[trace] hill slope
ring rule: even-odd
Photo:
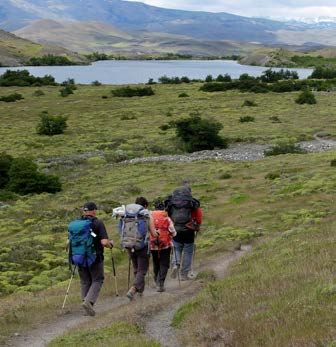
[[[64,48],[59,47],[55,47],[48,45],[44,45],[32,42],[26,39],[21,38],[11,33],[5,32],[7,31],[0,30],[0,66],[17,66],[21,65],[27,61],[32,57],[37,57],[49,54],[61,56],[64,56],[75,62],[80,63],[85,63],[86,59],[78,54],[72,52]]]
[[[81,21],[99,21],[113,25],[123,30],[144,30],[154,32],[163,32],[173,34],[189,36],[202,39],[221,40],[234,40],[248,42],[274,42],[275,38],[273,31],[283,29],[297,28],[297,25],[290,25],[280,22],[264,19],[242,17],[226,13],[217,13],[175,10],[162,8],[146,5],[140,2],[132,2],[117,0],[86,0],[84,7],[81,0],[56,0],[47,3],[42,0],[7,0],[1,9],[8,17],[6,21],[0,21],[0,26],[11,31],[24,27],[23,22],[32,22],[32,17],[43,19],[63,19]],[[10,5],[22,9],[15,17],[8,9]]]
[[[236,54],[244,54],[255,49],[258,45],[228,41],[214,41],[197,39],[185,36],[144,31],[133,31],[127,32],[119,30],[113,26],[97,22],[82,22],[66,21],[40,20],[16,31],[15,34],[28,39],[45,44],[60,45],[70,50],[84,53],[97,51],[108,53],[137,54],[150,54],[171,53],[190,54],[194,56],[222,56]]]

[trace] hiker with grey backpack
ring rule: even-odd
[[[87,315],[91,316],[95,315],[94,305],[99,295],[104,279],[104,247],[112,249],[113,245],[113,241],[109,240],[105,226],[102,220],[96,218],[97,210],[97,205],[93,202],[89,202],[84,205],[82,217],[69,223],[68,228],[68,233],[67,248],[69,251],[69,265],[72,270],[73,275],[77,266],[78,270],[81,289],[82,305]]]
[[[173,221],[177,233],[173,240],[174,252],[172,258],[172,268],[171,277],[176,278],[177,277],[183,281],[191,279],[191,270],[195,247],[194,243],[196,234],[200,229],[200,226],[202,222],[202,213],[199,201],[192,196],[190,187],[186,186],[182,186],[175,189],[172,194],[167,196],[165,200],[165,208],[168,214]]]
[[[113,217],[120,217],[118,229],[121,245],[127,252],[132,263],[134,276],[133,280],[133,284],[129,289],[126,295],[130,300],[134,299],[136,294],[141,296],[145,288],[145,277],[148,271],[150,254],[149,247],[149,241],[148,232],[154,237],[158,236],[154,226],[150,211],[147,209],[148,205],[148,201],[143,197],[138,197],[135,201],[135,203],[113,209]]]

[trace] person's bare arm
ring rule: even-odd
[[[112,249],[113,247],[113,241],[108,239],[102,239],[101,241],[101,245],[104,247]]]
[[[151,217],[150,217],[148,225],[148,229],[152,236],[154,237],[158,237],[159,235],[158,231],[156,231],[153,218]]]

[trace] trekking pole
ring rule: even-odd
[[[110,249],[111,251],[111,255],[112,267],[114,279],[115,287],[115,292],[116,296],[119,296],[117,285],[117,280],[115,266],[114,258],[113,256],[112,249]]]
[[[176,253],[175,246],[173,246],[173,250],[175,262],[175,264],[177,267],[177,277],[178,277],[179,287],[181,287],[180,271],[179,266],[178,267],[177,264],[177,258]]]
[[[129,255],[129,259],[128,274],[128,288],[130,288],[130,274],[131,260],[130,256]]]
[[[71,268],[71,276],[67,289],[65,297],[63,302],[62,309],[63,310],[64,310],[65,304],[68,297],[69,292],[72,280],[74,276],[76,269],[76,264],[72,270]]]
[[[194,246],[192,258],[191,269],[189,275],[189,277],[193,279],[194,277],[195,279],[195,274],[193,270],[194,268],[194,262],[196,251],[196,245],[194,242]]]

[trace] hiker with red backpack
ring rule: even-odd
[[[83,213],[82,217],[69,223],[68,232],[67,248],[69,251],[69,265],[71,269],[74,265],[73,275],[77,266],[80,279],[82,305],[87,315],[94,316],[95,312],[93,307],[97,299],[104,280],[104,247],[112,249],[113,245],[113,241],[109,240],[105,226],[102,220],[96,218],[97,207],[94,202],[89,202],[83,205]]]
[[[176,235],[176,231],[173,223],[171,219],[164,210],[165,208],[163,201],[157,199],[154,203],[154,207],[155,209],[152,213],[152,217],[157,235],[155,238],[151,233],[150,236],[150,241],[151,251],[153,262],[154,278],[157,285],[157,291],[161,292],[165,291],[164,284],[170,264],[170,258],[171,250],[173,246],[172,242],[172,238]]]
[[[120,236],[121,246],[127,251],[133,266],[134,277],[133,280],[133,284],[129,289],[126,295],[130,300],[134,299],[136,294],[141,296],[145,287],[145,277],[149,268],[149,259],[150,255],[148,246],[149,240],[147,235],[148,231],[153,237],[159,236],[155,230],[153,221],[151,217],[150,212],[147,208],[149,204],[147,200],[143,197],[137,197],[135,203],[113,209],[113,217],[120,217],[118,228],[118,231]]]
[[[172,259],[172,270],[171,277],[176,278],[180,273],[182,282],[183,281],[191,279],[189,275],[191,269],[194,252],[194,243],[196,234],[199,230],[202,223],[202,213],[199,201],[192,196],[190,187],[186,186],[182,186],[175,189],[171,195],[168,195],[165,201],[165,208],[168,214],[173,221],[177,234],[173,239],[174,253]]]

